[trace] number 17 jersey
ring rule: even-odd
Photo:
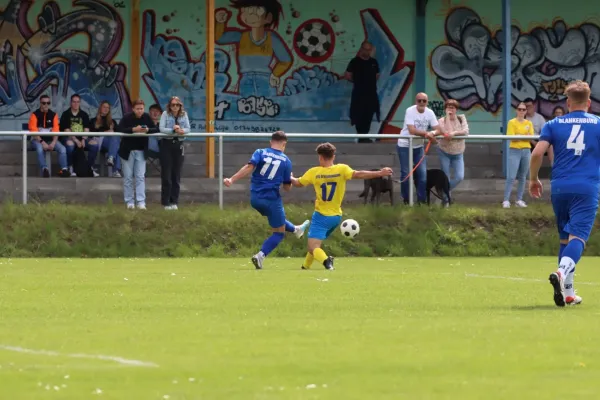
[[[315,210],[324,216],[342,216],[342,211],[341,207],[345,193],[346,187],[346,181],[352,179],[354,170],[347,165],[343,164],[337,164],[330,167],[314,167],[308,170],[303,176],[299,178],[299,182],[304,186],[313,185],[316,193]]]
[[[600,188],[600,119],[594,115],[581,111],[575,111],[547,122],[542,129],[540,140],[547,141],[553,146],[554,154],[554,163],[552,169],[551,194],[578,194],[598,196]]]
[[[251,179],[251,194],[254,198],[267,199],[276,199],[280,198],[280,186],[283,184],[291,184],[291,178],[292,164],[289,158],[282,152],[273,148],[257,149],[253,154],[249,162],[255,167]]]

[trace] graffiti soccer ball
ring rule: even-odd
[[[297,29],[295,37],[295,48],[299,56],[306,61],[313,62],[321,62],[329,56],[333,47],[334,34],[332,28],[327,22],[319,20],[312,20],[303,24]]]
[[[342,234],[346,237],[350,238],[354,238],[360,231],[360,227],[357,221],[356,221],[352,219],[348,219],[344,221],[343,221],[340,227]]]

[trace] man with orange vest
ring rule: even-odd
[[[59,175],[65,177],[70,176],[67,167],[67,156],[65,146],[58,140],[58,136],[33,136],[31,139],[31,148],[37,152],[38,162],[42,172],[42,176],[46,178],[50,177],[50,173],[46,163],[45,152],[50,151],[56,151],[58,154],[58,162],[61,169]],[[59,123],[58,116],[50,108],[50,97],[43,94],[40,98],[40,108],[32,113],[29,120],[29,132],[59,132]]]

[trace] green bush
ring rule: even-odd
[[[269,232],[268,224],[258,213],[246,206],[229,204],[224,212],[211,205],[185,206],[175,212],[165,211],[158,207],[143,211],[130,211],[119,205],[88,206],[51,203],[24,206],[8,203],[1,206],[0,257],[7,257],[225,257],[236,256],[247,257],[255,253]],[[360,206],[346,207],[344,217],[356,219],[361,224],[361,234],[353,240],[346,239],[337,231],[325,244],[325,250],[336,256],[555,256],[558,239],[551,208],[544,205],[527,208],[505,210],[495,206],[485,208],[456,206],[449,209],[420,207],[373,208]],[[275,252],[275,256],[304,256],[306,241],[287,236]],[[312,207],[286,206],[287,218],[298,224],[311,217]],[[586,255],[600,255],[600,236],[593,235],[586,250]]]

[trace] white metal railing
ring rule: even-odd
[[[219,166],[218,170],[219,178],[219,205],[222,210],[224,204],[223,197],[224,187],[223,178],[223,142],[225,138],[270,138],[272,133],[227,133],[216,132],[212,133],[189,133],[182,136],[188,138],[214,137],[218,139]],[[409,140],[409,166],[414,165],[413,154],[413,140],[424,138],[416,136],[403,136],[399,134],[332,134],[310,133],[286,133],[288,138],[315,138],[330,139],[335,138],[358,139],[396,139],[400,138]],[[11,136],[22,137],[22,198],[23,204],[27,204],[28,199],[27,180],[27,159],[28,147],[27,138],[34,136],[73,136],[74,132],[38,132],[16,131],[0,131],[0,136]],[[470,135],[454,137],[455,140],[479,140],[490,141],[537,140],[540,136],[534,135],[530,136],[504,135]],[[115,136],[120,137],[173,137],[173,135],[160,133],[150,135],[143,133],[128,134],[113,132],[79,132],[82,136],[105,137]],[[413,174],[409,175],[409,204],[414,205],[414,185]]]

